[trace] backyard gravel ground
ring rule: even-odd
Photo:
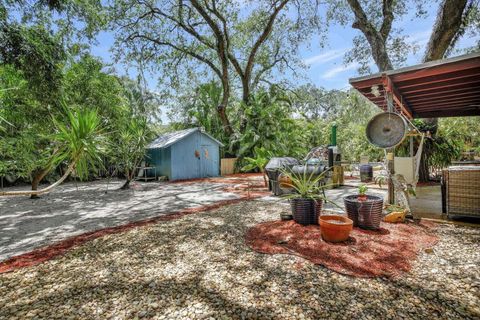
[[[282,210],[289,210],[286,204],[255,199],[213,210],[133,229],[124,233],[108,235],[91,241],[73,249],[63,256],[36,266],[0,274],[0,319],[134,319],[138,318],[153,319],[272,319],[479,319],[480,312],[480,228],[462,227],[446,224],[438,226],[439,243],[431,251],[421,252],[411,272],[396,279],[367,279],[344,276],[291,255],[269,255],[253,252],[245,244],[244,236],[247,229],[257,223],[277,219]]]
[[[154,182],[149,183],[135,182],[130,190],[118,190],[124,181],[118,180],[111,181],[102,180],[93,182],[77,183],[69,182],[60,186],[52,192],[37,199],[31,199],[27,197],[0,197],[0,262],[14,256],[29,252],[37,248],[52,244],[70,237],[105,228],[113,227],[160,216],[188,208],[199,207],[223,201],[236,199],[240,196],[233,193],[224,191],[226,184],[205,181],[193,183],[170,183]],[[28,187],[14,189],[28,189]]]

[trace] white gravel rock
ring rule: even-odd
[[[363,279],[344,276],[291,255],[265,255],[254,252],[245,245],[244,236],[246,230],[259,222],[278,219],[280,211],[289,209],[284,204],[267,201],[251,201],[228,206],[212,211],[186,216],[178,220],[168,221],[97,239],[72,250],[62,257],[39,265],[0,275],[0,319],[251,319],[474,319],[480,317],[480,229],[447,225],[440,225],[438,231],[440,240],[431,253],[423,252],[415,263],[412,272],[398,279]]]

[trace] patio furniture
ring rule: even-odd
[[[353,220],[353,226],[357,226],[364,229],[377,229],[380,227],[380,223],[382,219],[383,205],[383,199],[377,196],[367,195],[367,200],[363,201],[358,201],[358,195],[349,195],[344,198],[344,202],[346,211],[349,219]]]
[[[450,166],[445,172],[446,176],[444,178],[446,185],[446,209],[448,217],[480,217],[480,166]]]
[[[138,170],[137,176],[136,174],[135,180],[142,180],[146,182],[152,180],[157,180],[156,169],[156,167],[146,166],[143,166],[135,168]]]

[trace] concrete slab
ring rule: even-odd
[[[238,199],[239,195],[221,190],[227,185],[221,183],[201,182],[189,184],[175,184],[155,182],[147,183],[137,183],[133,190],[116,190],[122,185],[122,181],[115,181],[110,183],[107,191],[107,181],[98,181],[86,183],[65,183],[51,193],[33,201],[27,197],[0,197],[0,261],[64,239],[69,237],[104,228],[116,226],[135,221],[143,220],[183,209],[202,206],[225,200]]]
[[[434,186],[420,186],[416,188],[417,197],[411,197],[410,202],[412,210],[415,214],[415,215],[423,218],[446,219],[446,215],[442,214],[441,192],[441,188],[439,184]]]

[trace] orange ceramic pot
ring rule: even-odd
[[[339,242],[346,241],[349,237],[350,232],[353,228],[353,221],[345,216],[335,215],[323,215],[319,217],[319,223],[320,225],[322,238],[326,241],[331,242]]]

